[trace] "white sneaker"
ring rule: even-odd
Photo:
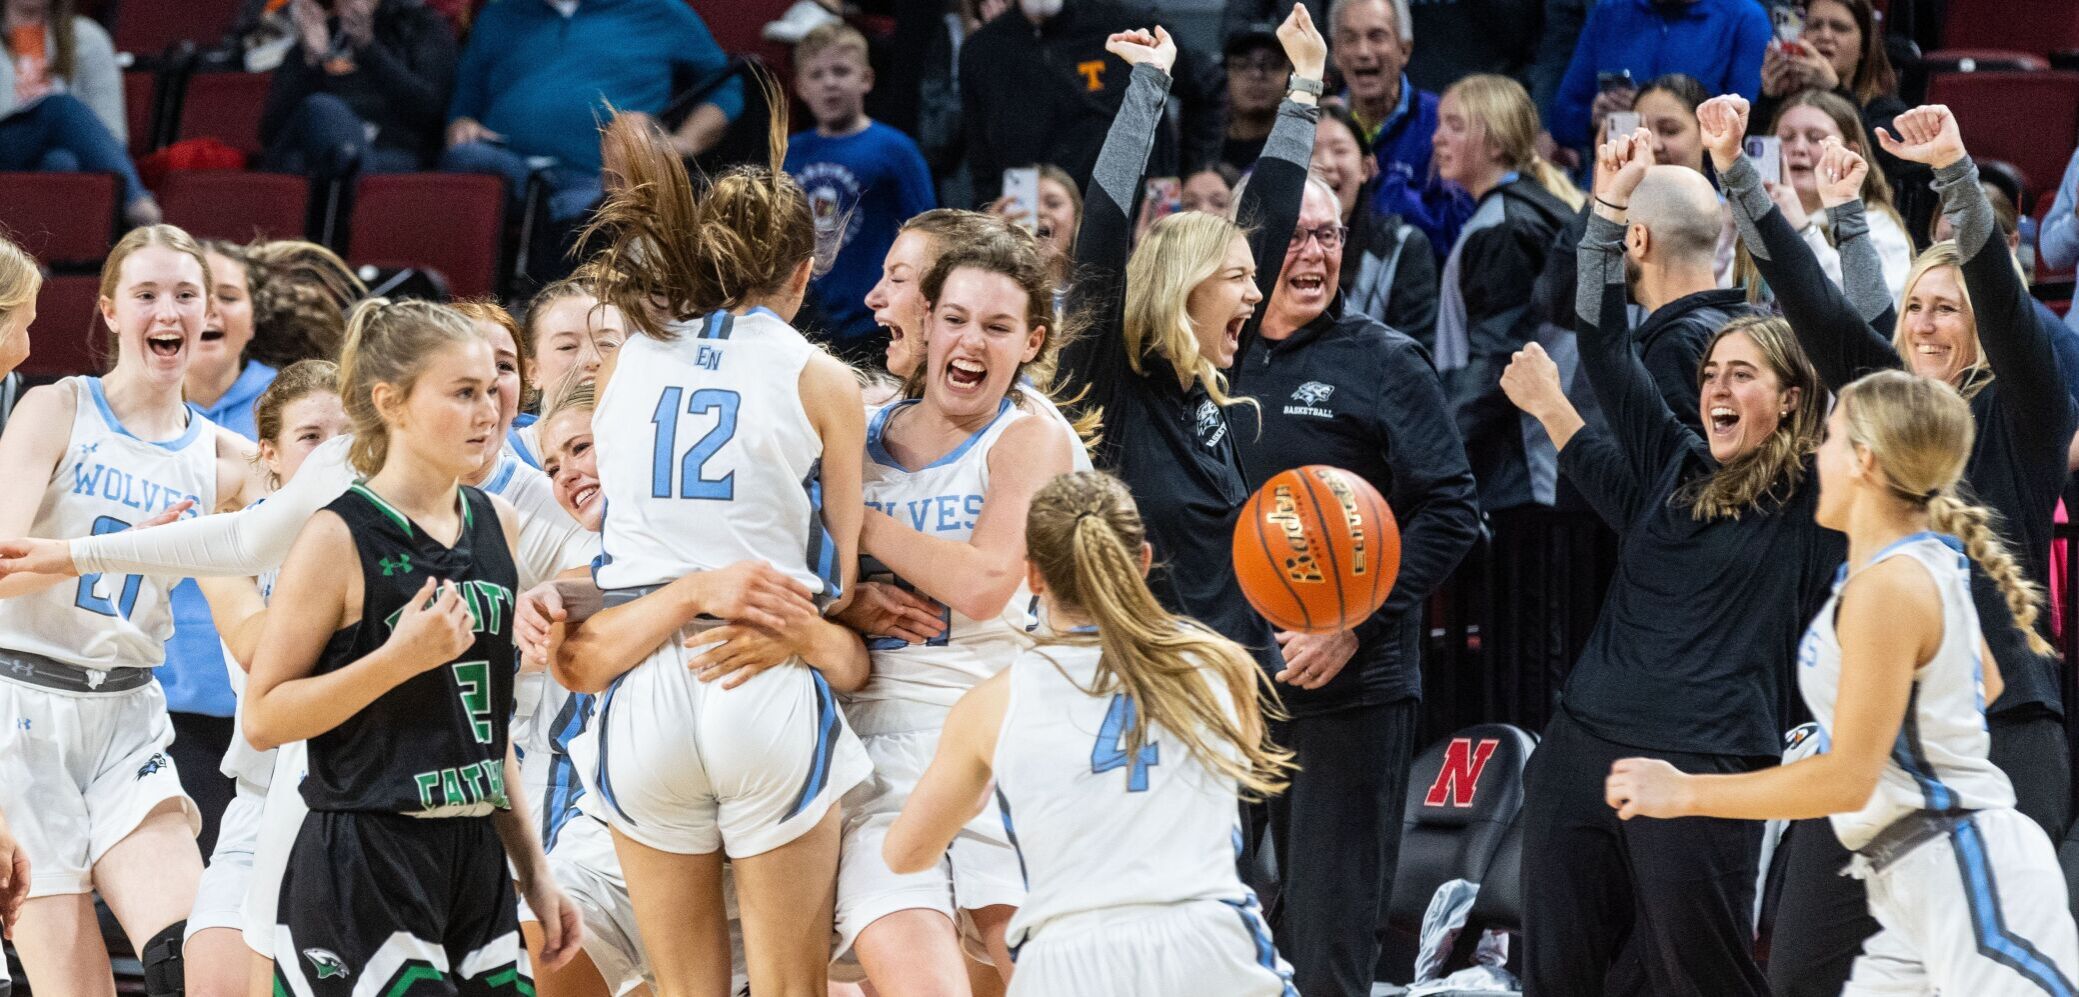
[[[838,22],[842,19],[814,0],[797,0],[780,18],[766,24],[762,30],[762,37],[767,41],[791,45],[799,42],[812,30],[824,24]]]

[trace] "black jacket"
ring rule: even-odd
[[[1348,237],[1343,248],[1339,282],[1345,309],[1367,316],[1411,337],[1427,351],[1434,349],[1439,277],[1434,250],[1426,235],[1397,215],[1372,212],[1374,180],[1360,190]]]
[[[374,146],[409,151],[428,161],[441,150],[447,109],[454,79],[459,50],[448,21],[416,0],[381,0],[375,14],[372,43],[351,53],[351,71],[335,75],[323,62],[313,65],[305,57],[300,45],[292,48],[272,78],[259,129],[263,144],[272,146],[301,102],[313,93],[331,93],[345,100],[363,121],[375,127]],[[337,18],[331,22],[336,36]]]
[[[1257,340],[1236,365],[1260,407],[1236,407],[1232,421],[1252,492],[1281,471],[1314,463],[1343,468],[1365,479],[1386,498],[1400,530],[1400,569],[1384,607],[1355,629],[1359,647],[1350,663],[1321,689],[1278,688],[1286,707],[1297,716],[1418,697],[1425,601],[1468,553],[1480,530],[1473,477],[1427,352],[1410,337],[1344,307],[1339,297],[1326,312],[1284,340]]]
[[[978,204],[1000,196],[1002,170],[1047,162],[1065,169],[1080,185],[1088,182],[1107,130],[1128,87],[1130,67],[1104,50],[1107,35],[1156,23],[1153,16],[1106,0],[1070,0],[1057,15],[1038,28],[1015,9],[989,22],[967,39],[960,52],[960,91],[969,160]],[[1159,123],[1148,176],[1183,176],[1218,159],[1224,134],[1224,91],[1214,68],[1193,53],[1181,50],[1172,72],[1172,90],[1182,104],[1182,140]]]

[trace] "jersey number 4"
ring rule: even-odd
[[[110,617],[130,618],[139,594],[142,577],[134,574],[120,576],[119,592],[103,592],[103,577],[102,573],[84,573],[78,579],[75,603],[77,607]],[[100,516],[95,521],[91,530],[94,535],[122,532],[132,525],[110,516]]]
[[[653,497],[716,500],[733,499],[733,470],[717,478],[706,477],[705,465],[735,435],[741,397],[737,391],[722,389],[697,389],[688,397],[681,386],[663,388],[653,413]],[[678,426],[681,415],[700,416],[716,412],[715,424],[680,456],[677,448]],[[674,475],[678,480],[674,490]]]
[[[1128,768],[1127,792],[1143,792],[1149,788],[1149,768],[1160,764],[1159,744],[1145,742],[1130,760],[1127,751],[1127,739],[1137,720],[1133,700],[1122,693],[1113,697],[1092,750],[1091,769],[1093,774],[1101,774],[1119,768]]]

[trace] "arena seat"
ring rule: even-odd
[[[482,296],[497,291],[506,197],[503,179],[489,175],[454,173],[410,173],[365,176],[360,180],[354,202],[346,258],[355,265],[406,266],[431,269],[441,274],[456,297]]]
[[[1423,915],[1438,886],[1455,878],[1478,882],[1488,875],[1510,832],[1523,801],[1522,771],[1537,743],[1532,735],[1508,724],[1481,724],[1464,728],[1420,753],[1411,766],[1400,855],[1387,920],[1394,927],[1411,932],[1419,931]]]
[[[114,174],[36,172],[0,173],[0,229],[44,264],[98,264],[109,248],[117,214],[119,182]]]
[[[1941,48],[1928,54],[1929,59],[1938,59],[1954,49],[1994,49],[2042,55],[2079,48],[2079,5],[2069,0],[1949,0],[1944,14]]]
[[[1950,106],[1957,118],[1966,144],[1976,158],[2006,159],[2047,190],[2061,177],[2072,150],[2079,145],[2079,72],[2048,71],[2044,72],[1985,72],[1936,74],[1930,81],[1926,102]]]
[[[245,0],[121,0],[112,14],[112,34],[116,51],[141,56],[157,56],[176,44],[185,41],[203,47],[220,42],[230,33]]]
[[[1469,914],[1469,927],[1520,932],[1523,924],[1524,884],[1521,868],[1522,846],[1522,828],[1519,809],[1517,816],[1511,819],[1481,880],[1481,889]]]
[[[175,139],[214,137],[252,158],[261,152],[260,123],[271,78],[270,74],[235,72],[201,72],[189,76],[182,93]]]
[[[168,173],[158,193],[167,222],[179,226],[199,238],[217,238],[241,243],[255,239],[300,239],[305,237],[310,190],[309,179],[300,175],[222,171],[175,171]]]
[[[145,70],[124,70],[122,80],[126,122],[128,153],[134,158],[145,156],[158,147],[158,130],[161,110],[157,102],[161,92],[159,73]]]
[[[31,354],[18,368],[25,377],[47,378],[100,371],[97,305],[99,296],[99,277],[91,275],[60,275],[47,278],[39,291],[36,318],[31,328]]]

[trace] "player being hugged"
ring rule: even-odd
[[[1882,929],[1865,943],[1844,993],[2073,994],[2079,945],[2054,847],[2038,825],[2018,813],[2009,779],[1989,759],[1986,705],[2003,691],[1997,665],[1982,636],[1971,592],[1972,561],[1998,581],[2018,627],[2042,654],[2050,650],[2033,628],[2041,597],[1991,528],[1992,513],[1957,496],[1975,432],[1969,407],[1949,384],[1887,370],[1866,376],[1842,389],[1818,457],[1820,494],[1815,521],[1849,537],[1849,555],[1797,653],[1800,690],[1821,728],[1823,753],[1785,766],[1736,775],[1687,775],[1659,760],[1629,757],[1615,762],[1607,779],[1606,799],[1622,818],[1708,816],[1757,820],[1829,817],[1841,843],[1856,854],[1848,870],[1867,885],[1870,911]]]
[[[93,895],[98,890],[141,957],[150,995],[180,992],[182,935],[202,867],[193,838],[200,819],[165,749],[174,737],[163,694],[153,676],[173,627],[167,599],[172,580],[112,573],[71,576],[20,574],[0,587],[0,716],[0,804],[34,869],[15,938],[33,987],[53,994],[112,994],[113,977],[94,922]],[[248,442],[189,410],[181,398],[186,369],[207,317],[210,277],[203,250],[181,229],[162,225],[134,229],[111,250],[101,276],[100,314],[111,334],[115,364],[105,377],[72,377],[25,393],[0,438],[0,474],[21,485],[0,495],[0,534],[82,537],[166,522],[195,510],[241,505],[264,490],[263,477],[248,462]]]
[[[1144,580],[1153,555],[1140,516],[1124,484],[1098,471],[1057,477],[1034,496],[1026,524],[1026,585],[1041,598],[1042,643],[964,695],[949,714],[932,763],[887,835],[882,853],[890,870],[919,873],[941,864],[956,835],[994,798],[1027,877],[1028,893],[1007,934],[1019,957],[1011,995],[1189,994],[1195,997],[1297,997],[1254,900],[1236,873],[1239,801],[1281,791],[1291,755],[1267,742],[1259,684],[1266,681],[1245,650],[1201,625],[1163,610]]]
[[[580,942],[575,912],[553,883],[518,794],[506,736],[513,705],[512,622],[518,518],[509,506],[461,483],[496,445],[500,412],[492,346],[466,318],[437,304],[373,299],[354,312],[340,366],[341,393],[354,429],[350,461],[366,477],[310,519],[282,567],[273,602],[297,611],[268,614],[248,690],[243,732],[257,750],[308,740],[308,772],[300,791],[309,808],[282,881],[275,942],[277,988],[296,994],[344,994],[437,982],[464,994],[532,991],[507,861],[545,930],[544,960],[559,965]]]
[[[840,830],[835,803],[871,771],[823,676],[795,655],[735,686],[700,681],[682,637],[732,622],[775,624],[767,629],[805,632],[818,603],[840,602],[856,569],[865,431],[860,389],[851,371],[791,327],[813,269],[817,234],[806,196],[778,167],[786,121],[775,115],[772,166],[732,168],[696,198],[679,155],[642,121],[623,117],[608,125],[603,146],[621,176],[594,224],[606,247],[596,264],[601,299],[617,305],[636,332],[600,369],[593,428],[605,513],[596,578],[608,605],[564,640],[551,667],[567,689],[600,693],[594,726],[598,758],[590,773],[611,826],[654,975],[664,993],[725,993],[729,967],[721,877],[725,851],[740,895],[750,986],[763,997],[820,997],[825,991]],[[724,604],[683,601],[673,583],[727,570],[741,574]],[[746,608],[767,598],[779,614],[747,615]]]

